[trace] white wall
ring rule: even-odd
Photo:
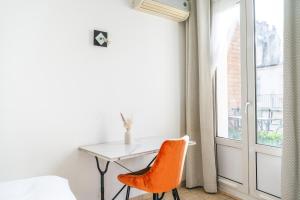
[[[106,141],[122,139],[124,131],[120,120],[119,111],[134,115],[134,133],[139,137],[165,134],[174,137],[183,132],[184,110],[184,25],[133,10],[127,0],[0,0],[0,169],[0,181],[52,174],[68,178],[73,191],[79,200],[96,200],[98,195],[99,178],[94,159],[77,150],[78,146]],[[92,46],[92,29],[107,30],[112,43],[108,49]],[[115,176],[123,170],[112,164],[106,180],[107,197],[111,197],[120,186]],[[130,160],[125,164],[134,169],[141,168],[151,158],[144,158],[140,160]]]

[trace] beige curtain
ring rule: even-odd
[[[282,200],[300,200],[300,0],[285,0],[285,10],[284,53],[284,100],[283,117],[284,121],[283,126],[284,137],[283,137],[282,160]]]
[[[191,6],[191,13],[186,25],[186,129],[188,135],[190,135],[191,139],[196,141],[197,145],[190,148],[187,156],[186,171],[186,187],[191,188],[199,186],[203,186],[206,192],[213,193],[217,192],[216,172],[213,119],[213,91],[210,61],[210,44],[209,40],[210,32],[210,0],[190,0]]]

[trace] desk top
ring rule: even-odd
[[[96,156],[102,159],[109,161],[114,161],[127,159],[145,155],[157,153],[159,151],[161,144],[168,138],[162,137],[150,137],[146,138],[137,139],[131,144],[124,144],[124,141],[109,142],[92,145],[84,146],[79,147],[79,149],[93,156]],[[194,142],[190,140],[189,145],[193,145],[197,143]]]

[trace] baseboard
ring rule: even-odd
[[[219,190],[219,193],[223,194],[235,200],[242,200],[242,199],[231,194],[230,193]]]
[[[248,195],[238,191],[234,189],[232,189],[228,187],[226,187],[219,185],[218,190],[219,190],[221,194],[222,193],[233,198],[237,200],[257,200],[257,199],[252,197]]]

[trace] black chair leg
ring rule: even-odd
[[[173,188],[172,192],[173,198],[175,200],[177,200],[176,193],[175,195],[175,190]]]
[[[165,194],[165,193],[164,191],[160,197],[158,194],[158,200],[162,200]]]
[[[127,200],[129,200],[130,192],[130,186],[127,186],[126,199]]]
[[[178,190],[176,188],[175,191],[177,196],[177,200],[180,200],[179,193],[178,195]]]
[[[174,200],[180,200],[180,199],[177,189],[176,188],[172,190],[172,193]]]
[[[158,194],[157,193],[153,193],[153,200],[158,200]]]

